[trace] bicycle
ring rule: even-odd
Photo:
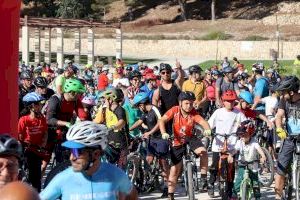
[[[286,176],[286,180],[285,187],[283,195],[287,200],[296,199],[296,200],[300,200],[300,136],[298,135],[294,136],[290,136],[287,138],[293,141],[295,145],[294,148],[293,157],[293,161],[291,165],[290,166],[290,173],[287,173]],[[293,192],[294,194],[296,196],[293,196]]]
[[[260,125],[258,125],[258,128],[256,136],[257,136],[258,142],[262,149],[266,157],[266,162],[264,163],[259,163],[259,179],[261,184],[265,187],[270,187],[274,180],[275,171],[274,168],[274,162],[271,154],[268,149],[269,147],[267,140],[267,137],[269,133],[269,130],[265,122],[264,122]]]
[[[245,164],[244,176],[240,186],[240,196],[241,200],[251,200],[253,197],[254,192],[252,182],[250,178],[250,175],[249,166],[255,162],[257,162],[260,160],[254,160],[256,161],[246,162],[248,161],[243,161],[244,166]]]
[[[215,137],[220,136],[224,138],[224,143],[222,148],[221,149],[218,167],[219,181],[219,193],[222,199],[223,200],[227,200],[229,196],[228,195],[229,187],[228,183],[231,182],[233,182],[234,178],[234,174],[232,174],[232,172],[234,169],[234,161],[233,163],[229,163],[228,160],[229,155],[228,146],[228,138],[233,134],[224,134],[226,135],[219,134],[215,134],[214,133]]]

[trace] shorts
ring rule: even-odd
[[[288,138],[284,140],[280,150],[279,153],[277,161],[277,174],[284,176],[287,172],[288,167],[291,162],[292,162],[294,149],[295,149],[295,144],[293,140],[289,138]]]
[[[170,150],[171,161],[171,165],[176,165],[182,161],[183,156],[186,152],[186,144],[183,145],[170,147],[172,148]],[[190,149],[194,152],[197,148],[204,147],[203,143],[202,143],[201,139],[200,139],[196,137],[192,137],[186,142],[190,145]]]
[[[169,142],[166,140],[155,138],[150,138],[148,144],[147,151],[147,155],[151,156],[155,156],[159,158],[167,158],[167,157],[169,154]]]

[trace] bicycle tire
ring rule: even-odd
[[[227,159],[221,161],[221,171],[220,178],[221,180],[219,184],[220,184],[219,196],[220,195],[222,199],[223,200],[227,200],[228,198],[228,164]]]
[[[287,176],[286,179],[285,183],[285,187],[283,191],[282,197],[284,198],[282,199],[288,200],[292,200],[292,196],[293,190],[291,180],[291,176]]]
[[[300,190],[299,186],[300,176],[300,168],[298,167],[297,166],[296,180],[296,184],[295,188],[296,188],[295,192],[296,200],[300,200],[300,193],[299,188]]]
[[[44,182],[43,186],[44,190],[47,186],[56,175],[61,172],[68,168],[70,165],[71,167],[71,165],[70,161],[66,161],[64,162],[63,162],[55,166],[48,174]]]
[[[274,176],[275,172],[274,167],[274,163],[271,155],[267,149],[263,147],[262,148],[262,149],[266,157],[266,162],[264,164],[260,164],[259,180],[261,184],[265,187],[270,187],[272,184],[274,180]],[[263,179],[261,175],[264,170],[266,170],[270,173],[267,178],[265,178]],[[265,167],[263,166],[267,166],[267,168]]]
[[[195,200],[194,188],[193,175],[193,167],[191,162],[187,162],[187,177],[188,181],[187,179],[188,187],[188,194],[189,200]]]

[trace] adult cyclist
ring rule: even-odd
[[[19,162],[21,158],[22,152],[22,147],[20,143],[17,140],[6,134],[2,134],[1,136],[0,134],[0,189],[4,187],[7,184],[11,182],[16,181],[18,180],[19,168]]]
[[[24,106],[22,102],[23,97],[28,93],[30,92],[34,92],[35,88],[32,84],[33,75],[32,75],[31,71],[27,70],[21,72],[20,76],[20,80],[21,84],[19,86],[19,113],[23,110]]]
[[[40,196],[42,200],[55,200],[62,195],[62,200],[78,199],[95,200],[123,200],[130,199],[134,200],[138,198],[135,190],[127,175],[120,169],[116,166],[109,163],[99,161],[101,156],[102,156],[107,145],[107,136],[109,131],[107,127],[104,125],[97,124],[89,121],[85,121],[74,125],[68,130],[67,137],[67,141],[62,144],[65,147],[71,150],[70,159],[72,166],[57,175],[41,193]]]
[[[300,109],[300,94],[298,93],[300,82],[299,84],[299,79],[295,76],[286,76],[279,84],[274,87],[274,90],[280,92],[283,96],[280,100],[275,122],[276,122],[276,131],[280,139],[285,139],[282,146],[278,156],[277,170],[277,174],[275,178],[275,187],[276,199],[281,199],[284,185],[285,181],[285,176],[287,172],[288,167],[293,158],[293,152],[295,148],[295,140],[291,136],[300,135],[300,115],[299,117]],[[285,124],[283,124],[283,118],[285,118]]]
[[[159,122],[160,131],[161,131],[163,139],[169,139],[169,133],[167,133],[166,124],[169,121],[173,120],[172,126],[173,130],[174,138],[170,152],[171,156],[171,166],[169,178],[168,193],[170,200],[174,200],[174,194],[177,182],[179,176],[182,171],[182,164],[183,166],[182,158],[186,149],[186,144],[188,143],[194,153],[201,157],[200,161],[201,177],[201,186],[200,190],[204,190],[207,186],[207,179],[208,159],[207,152],[201,140],[197,136],[193,135],[193,129],[196,124],[198,124],[202,126],[204,130],[204,135],[210,135],[211,131],[209,125],[196,111],[193,106],[195,99],[195,95],[191,92],[181,92],[178,98],[179,102],[179,106],[175,106],[173,107],[165,113]]]

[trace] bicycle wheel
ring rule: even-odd
[[[291,180],[291,176],[287,176],[285,180],[285,185],[282,196],[284,198],[282,199],[288,200],[292,200],[293,189]]]
[[[267,149],[262,147],[262,149],[266,157],[266,162],[264,163],[260,163],[259,166],[259,180],[262,185],[266,187],[270,187],[274,180],[274,163],[271,155]]]
[[[193,175],[193,167],[191,162],[187,162],[187,178],[188,190],[188,194],[189,200],[193,200],[195,199],[194,190]]]
[[[43,187],[43,188],[47,188],[46,187],[55,176],[59,173],[63,171],[69,167],[70,165],[71,167],[71,165],[70,161],[66,161],[64,162],[63,162],[55,166],[48,174],[44,182]]]
[[[297,169],[296,178],[296,182],[295,189],[296,187],[295,192],[296,200],[300,200],[300,191],[298,190],[300,190],[299,186],[300,176],[300,169],[298,166]]]

